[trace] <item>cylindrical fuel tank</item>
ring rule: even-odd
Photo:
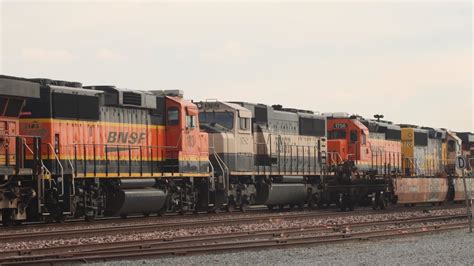
[[[166,202],[167,195],[163,190],[152,188],[144,188],[140,189],[125,189],[118,191],[116,191],[112,197],[107,199],[107,215],[114,215],[112,216],[121,215],[135,214],[150,213],[157,212],[165,206]]]
[[[155,179],[149,178],[151,179],[121,179],[120,182],[120,188],[123,189],[130,189],[141,188],[152,187],[154,186],[156,182]]]
[[[303,183],[304,179],[304,177],[302,176],[281,176],[279,177],[275,177],[275,181],[277,181],[277,183]]]
[[[307,197],[307,190],[305,184],[293,184],[289,183],[279,184],[273,183],[275,184],[260,186],[257,195],[257,202],[266,205],[294,204],[299,204],[304,203]]]

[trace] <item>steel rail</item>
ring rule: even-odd
[[[183,237],[171,242],[163,241],[159,242],[145,241],[135,243],[102,244],[102,248],[87,245],[88,250],[71,251],[62,253],[58,251],[52,254],[33,256],[19,256],[0,259],[0,263],[14,264],[41,263],[87,262],[92,261],[111,260],[125,258],[147,257],[163,255],[181,255],[195,253],[226,251],[249,249],[260,249],[272,247],[282,247],[328,243],[332,243],[344,241],[365,240],[377,238],[403,236],[437,231],[458,229],[466,227],[466,222],[459,222],[454,224],[426,225],[408,228],[399,228],[379,229],[366,232],[357,232],[343,233],[339,231],[326,235],[288,237],[292,235],[323,232],[323,228],[314,227],[303,230],[296,228],[271,230],[251,233],[246,232],[195,237]],[[385,225],[390,223],[372,222],[374,223],[365,223],[364,227]],[[424,222],[421,219],[405,219],[407,223],[417,223]],[[341,225],[347,227],[363,227],[361,223]],[[244,242],[240,239],[264,237],[265,235],[270,239],[251,239]],[[216,242],[216,240],[225,240],[228,242]],[[395,221],[390,224],[397,224],[401,221]],[[325,229],[329,231],[337,228],[329,228]],[[197,246],[196,242],[202,244]],[[434,221],[430,219],[424,221]]]

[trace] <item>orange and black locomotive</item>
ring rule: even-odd
[[[22,217],[10,215],[12,208],[3,207],[3,221],[37,220],[43,217],[60,221],[69,216],[91,219],[99,215],[117,215],[162,213],[168,210],[186,212],[209,207],[210,192],[207,135],[199,131],[197,107],[184,99],[181,91],[154,91],[144,92],[121,89],[111,86],[84,86],[80,83],[40,79],[21,80],[7,77],[1,80],[2,92],[21,92],[23,84],[28,84],[32,92],[28,95],[16,94],[11,99],[3,97],[6,120],[15,119],[13,124],[5,123],[11,131],[22,136],[33,136],[40,141],[35,150],[37,154],[24,154],[24,164],[37,171],[35,184],[29,186],[33,192],[28,202],[22,202],[28,214]],[[15,153],[9,151],[15,148],[13,143],[4,153],[6,166],[14,165]],[[33,150],[35,144],[32,139],[24,139],[26,149]],[[20,203],[21,195],[10,196]],[[2,188],[4,196],[9,193]],[[24,103],[23,112],[19,118]]]

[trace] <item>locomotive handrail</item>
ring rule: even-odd
[[[40,160],[42,171],[43,169],[43,173],[45,172],[49,175],[53,174],[49,171],[49,170],[44,164],[43,160],[42,159]],[[24,148],[25,146],[27,150],[33,155],[34,155],[34,151],[30,148],[26,142],[26,137],[23,138],[24,142]]]
[[[44,143],[47,147],[51,149],[56,160],[57,161],[60,168],[61,178],[61,192],[59,196],[60,197],[64,196],[64,169],[53,147],[50,143]]]
[[[71,173],[72,179],[71,184],[72,182],[72,192],[71,196],[75,196],[75,169],[70,158],[68,158],[67,161],[69,162],[71,169]]]
[[[224,188],[225,190],[228,186],[228,168],[225,163],[218,154],[214,151],[213,155],[214,155],[218,164],[222,171],[223,177],[224,179],[225,177],[224,184]]]
[[[335,157],[341,162],[343,162],[343,159],[339,152],[335,152],[327,151],[327,154],[330,156],[331,162],[335,162],[334,165],[337,165],[337,161],[335,159],[334,161]]]

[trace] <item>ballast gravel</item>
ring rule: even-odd
[[[424,217],[452,214],[450,215],[465,213],[463,209],[446,209],[444,210],[434,210],[427,212],[398,212],[382,214],[326,217],[324,218],[319,217],[311,218],[284,220],[286,219],[273,219],[252,223],[226,225],[206,226],[194,228],[186,228],[166,230],[160,230],[141,233],[134,233],[130,232],[121,234],[113,234],[79,237],[69,237],[54,239],[48,239],[28,241],[13,241],[0,244],[0,251],[21,250],[32,248],[42,248],[58,246],[85,245],[95,243],[104,243],[156,239],[192,236],[225,233],[251,231],[257,231],[286,228],[298,228],[307,226],[333,225],[359,222],[382,221],[405,218]]]
[[[474,233],[469,234],[466,229],[451,231],[426,235],[384,240],[338,244],[322,245],[304,248],[279,249],[255,251],[174,257],[168,257],[157,259],[100,263],[92,265],[474,265]]]

